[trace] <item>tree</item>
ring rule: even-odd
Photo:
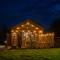
[[[50,31],[54,32],[55,34],[55,47],[60,47],[60,18],[56,18],[58,19],[55,19],[53,23],[51,24]]]
[[[5,25],[4,24],[1,28],[0,33],[0,44],[4,44],[4,40],[5,41],[7,36],[6,35],[9,30],[9,28]]]

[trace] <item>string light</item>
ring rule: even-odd
[[[14,30],[11,30],[11,32],[14,32]]]
[[[35,29],[33,32],[36,33]]]
[[[30,26],[34,27],[34,25],[32,25]]]
[[[26,24],[29,25],[31,23],[27,22]]]
[[[24,27],[24,25],[22,25],[20,26]]]
[[[15,31],[18,32],[18,30]]]
[[[39,33],[43,33],[44,32],[40,30]]]
[[[18,26],[16,29],[20,29]]]
[[[41,34],[41,36],[44,36],[44,34]]]
[[[21,31],[24,32],[24,30]]]
[[[13,31],[12,36],[16,36],[16,32],[14,32]]]
[[[53,34],[49,33],[48,35],[51,36]]]
[[[27,31],[30,32],[30,30]]]
[[[39,29],[37,26],[36,29]]]

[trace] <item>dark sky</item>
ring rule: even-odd
[[[0,25],[7,25],[8,26],[15,25],[24,20],[25,19],[32,18],[33,20],[34,21],[35,21],[40,24],[41,24],[46,28],[48,28],[52,22],[53,22],[55,18],[60,16],[60,0],[15,0],[17,1],[13,0],[1,0],[0,3]]]

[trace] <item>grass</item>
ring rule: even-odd
[[[23,49],[11,50],[1,51],[0,54],[0,60],[60,60],[60,48],[53,48],[49,49]]]

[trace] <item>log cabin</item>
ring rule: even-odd
[[[11,32],[7,34],[7,47],[10,48],[8,47],[22,48],[50,48],[54,47],[54,32],[45,32],[43,27],[37,24],[30,19],[28,19],[22,22],[23,23],[17,24],[17,25],[12,27],[10,31]]]

